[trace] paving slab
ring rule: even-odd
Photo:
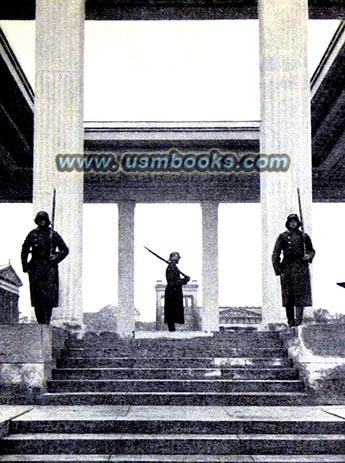
[[[322,407],[322,408],[326,413],[334,415],[343,418],[341,419],[345,419],[345,404],[344,406],[340,406],[336,405],[337,406],[332,406]]]
[[[131,406],[126,419],[141,420],[176,420],[199,421],[212,421],[229,420],[229,416],[224,407],[218,406],[213,407],[203,406],[154,406],[150,407],[146,406]]]
[[[261,463],[323,463],[345,463],[345,455],[329,455],[325,454],[323,455],[266,455],[252,456],[254,462]]]
[[[34,455],[27,454],[23,455],[6,455],[0,456],[0,462],[4,461],[5,462],[44,462],[48,463],[65,462],[69,463],[72,462],[106,462],[111,461],[109,455],[46,455]]]
[[[144,420],[158,420],[212,421],[251,421],[255,420],[266,421],[310,421],[341,422],[345,420],[345,407],[333,406],[324,407],[320,406],[283,406],[279,407],[271,406],[150,406],[82,405],[51,406],[0,406],[0,421],[16,420],[25,421],[50,420],[129,420],[137,421]]]
[[[107,455],[109,454],[99,455],[86,454],[82,455],[18,455],[0,456],[0,461],[13,462],[17,461],[24,462],[69,462],[122,462],[146,462],[144,463],[158,462],[175,463],[175,462],[198,463],[251,463],[255,462],[260,463],[344,463],[345,459],[345,455],[251,455],[158,455]]]
[[[39,462],[69,462],[92,462],[96,461],[105,462],[134,462],[132,463],[141,462],[149,463],[154,462],[159,462],[173,463],[178,462],[203,463],[253,463],[254,461],[253,456],[239,455],[162,455],[106,455],[108,454],[98,455],[86,454],[84,455],[18,455],[0,456],[0,461],[4,461],[8,462],[12,461]],[[338,462],[341,460],[329,460]],[[319,460],[323,462],[327,460]]]
[[[9,429],[8,422],[18,416],[21,416],[34,408],[31,406],[25,406],[5,405],[0,405],[0,439],[8,435]]]
[[[125,461],[142,462],[185,462],[189,463],[195,462],[199,463],[203,462],[207,463],[211,462],[242,463],[250,463],[254,462],[253,457],[244,455],[129,455],[125,457]],[[123,456],[119,455],[111,455],[110,462],[124,461]]]
[[[208,337],[213,338],[213,332],[193,331],[179,331],[171,332],[167,331],[157,332],[153,332],[137,331],[134,335],[135,339],[191,339],[199,337]]]
[[[18,417],[18,420],[23,421],[32,421],[41,420],[48,421],[63,420],[67,421],[72,420],[113,420],[122,416],[126,416],[130,407],[128,406],[113,406],[108,406],[37,406],[29,411],[24,415]]]
[[[35,407],[31,405],[32,406],[8,405],[1,405],[0,408],[0,423],[2,423],[14,418],[34,409]]]
[[[336,409],[339,407],[327,407],[327,412],[323,407],[315,406],[300,406],[296,407],[292,406],[282,406],[278,407],[270,406],[241,406],[239,407],[225,407],[226,411],[232,418],[245,421],[251,420],[270,421],[327,421],[325,422],[334,421],[344,421],[341,417],[337,416]],[[344,420],[345,418],[345,406],[344,408]]]

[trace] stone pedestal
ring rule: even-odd
[[[219,289],[218,274],[218,202],[201,202],[202,214],[202,296],[203,300],[202,321],[202,327],[203,331],[219,331],[219,308],[218,293]]]
[[[124,202],[118,204],[119,211],[118,216],[118,232],[118,306],[119,310],[118,323],[118,333],[122,336],[132,336],[135,329],[134,298],[134,244],[135,202]]]
[[[260,52],[261,123],[260,132],[260,152],[264,154],[288,154],[291,160],[289,171],[281,173],[261,173],[262,234],[263,325],[285,321],[285,310],[281,308],[280,281],[274,274],[271,259],[272,252],[277,235],[285,230],[285,222],[287,215],[293,212],[298,213],[297,187],[300,187],[306,233],[311,231],[312,180],[311,171],[310,87],[307,62],[307,36],[308,4],[307,0],[293,0],[285,1],[259,0]]]
[[[298,327],[280,334],[284,344],[288,351],[289,357],[294,360],[294,365],[298,368],[300,377],[304,382],[307,388],[313,395],[315,400],[321,404],[344,403],[345,397],[345,389],[344,385],[345,371],[345,325],[336,323],[322,324],[318,324],[302,325]]]
[[[26,403],[36,399],[39,395],[46,391],[47,380],[51,379],[51,371],[55,366],[55,360],[60,354],[65,345],[68,335],[68,331],[49,326],[36,324],[17,324],[13,325],[0,325],[0,384],[2,393],[12,399],[16,397],[26,401]]]
[[[56,154],[84,154],[83,141],[84,137],[83,124],[83,67],[84,21],[84,0],[36,0],[36,72],[34,134],[34,174],[33,197],[34,215],[39,210],[45,210],[51,215],[53,190],[56,187],[56,217],[55,228],[63,237],[70,250],[70,254],[60,266],[60,308],[54,312],[54,324],[78,326],[82,326],[82,218],[83,196],[83,174],[78,172],[59,172],[56,166]]]

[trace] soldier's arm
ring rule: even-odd
[[[57,247],[58,251],[57,252],[55,251],[54,254],[54,262],[58,264],[59,263],[68,255],[69,251],[69,249],[60,235],[56,232],[54,232],[54,246],[55,250],[56,250]]]
[[[188,284],[189,280],[190,282],[190,277],[186,277],[188,276],[181,278],[180,274],[179,276],[179,281],[181,285],[185,285]]]
[[[24,273],[28,272],[29,269],[28,256],[31,250],[31,234],[29,233],[26,238],[22,246],[21,253],[21,258],[22,268]]]
[[[169,264],[166,270],[166,279],[168,284],[173,285],[171,284],[176,284],[177,274],[174,268],[170,265]]]
[[[311,263],[315,255],[315,251],[313,247],[311,239],[308,234],[305,234],[305,240],[306,250],[308,257],[308,262],[310,262]]]
[[[176,265],[173,267],[168,267],[166,272],[166,276],[167,282],[171,285],[180,285],[187,284],[188,281],[184,278],[180,278],[180,273]]]
[[[281,264],[281,260],[280,258],[282,250],[282,239],[280,234],[277,239],[273,250],[272,257],[272,262],[274,270],[276,275],[280,275],[282,271]]]

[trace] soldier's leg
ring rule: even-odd
[[[168,327],[168,330],[171,331],[176,331],[175,324],[174,322],[169,322],[167,323]]]
[[[296,306],[296,326],[297,326],[301,325],[303,321],[303,317],[304,307],[298,306]]]
[[[45,324],[45,309],[42,307],[39,306],[34,308],[36,319],[39,324]]]
[[[48,326],[49,325],[51,320],[53,308],[51,307],[46,307],[45,310],[45,322]]]
[[[286,307],[286,314],[288,322],[289,327],[291,327],[295,326],[295,312],[293,303],[290,303],[290,301]]]

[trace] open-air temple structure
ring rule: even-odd
[[[299,186],[303,200],[305,229],[310,229],[312,201],[344,201],[344,168],[341,156],[343,141],[344,28],[341,24],[310,84],[307,69],[307,18],[328,18],[341,19],[345,8],[340,1],[296,1],[286,2],[258,1],[184,2],[183,6],[174,2],[143,2],[139,3],[88,0],[54,1],[1,2],[0,19],[36,19],[36,87],[34,95],[5,37],[1,34],[1,68],[6,90],[2,95],[2,159],[1,200],[8,202],[33,202],[34,210],[50,210],[53,188],[57,189],[59,199],[56,226],[69,244],[71,254],[61,273],[61,308],[54,323],[82,326],[81,280],[82,276],[82,203],[117,202],[119,210],[118,289],[120,313],[119,332],[126,336],[134,331],[134,227],[135,204],[179,201],[199,203],[202,211],[202,271],[203,331],[217,331],[219,327],[217,221],[219,204],[223,202],[262,202],[262,294],[263,326],[279,321],[282,316],[275,308],[280,305],[279,289],[271,269],[271,248],[282,224],[276,217],[285,217],[290,211],[290,200]],[[85,20],[166,19],[215,19],[258,18],[260,34],[260,69],[261,121],[251,125],[240,123],[113,123],[83,124],[83,49]],[[234,173],[156,173],[62,172],[57,170],[55,156],[59,154],[115,153],[119,157],[125,152],[160,154],[169,153],[172,148],[182,153],[202,154],[213,148],[223,152],[277,154],[288,154],[291,160],[288,172]]]
[[[13,461],[11,455],[23,455],[22,461],[68,461],[67,456],[80,454],[87,461],[119,461],[140,461],[172,461],[271,461],[345,461],[344,325],[306,325],[291,330],[267,331],[286,319],[281,307],[280,289],[272,269],[271,254],[276,237],[282,230],[282,221],[291,211],[291,201],[299,187],[302,199],[305,230],[311,230],[312,202],[345,202],[345,4],[343,0],[141,0],[1,0],[0,20],[35,20],[35,90],[34,94],[4,33],[0,31],[0,69],[2,80],[0,114],[0,202],[33,203],[33,211],[50,210],[53,190],[57,192],[56,226],[71,250],[60,271],[60,310],[55,313],[52,328],[35,324],[0,326],[0,379],[5,388],[13,387],[22,405],[39,403],[51,407],[20,410],[24,416],[10,420],[0,433],[0,461]],[[161,20],[259,19],[261,120],[251,123],[235,122],[84,122],[84,21]],[[200,296],[202,303],[199,338],[185,336],[139,339],[135,332],[134,301],[134,236],[136,204],[161,203],[199,203],[202,217],[202,276]],[[262,281],[262,320],[259,331],[245,333],[219,332],[219,283],[218,208],[222,203],[261,203]],[[83,311],[82,290],[83,261],[82,257],[83,203],[110,203],[118,205],[118,336],[82,338]],[[116,164],[127,153],[157,157],[175,153],[200,157],[213,152],[260,155],[288,155],[291,163],[285,172],[187,172],[104,170],[64,171],[57,168],[56,155],[112,155]],[[310,82],[307,65],[308,19],[337,19],[341,22]],[[157,286],[157,307],[161,315],[164,286]],[[195,303],[193,288],[185,296]],[[336,413],[330,406],[338,404]]]

